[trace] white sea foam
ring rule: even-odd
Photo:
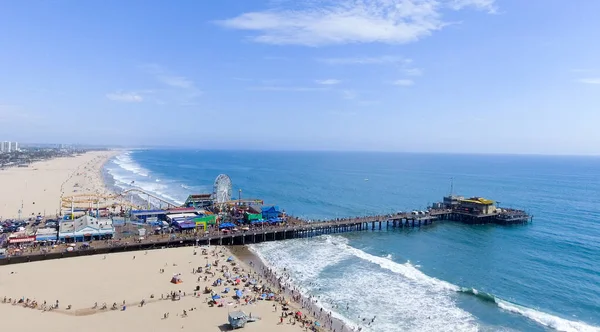
[[[293,240],[282,243],[271,242],[250,246],[262,260],[277,270],[282,271],[284,267],[292,276],[294,284],[300,287],[301,291],[318,296],[320,304],[326,311],[333,311],[333,315],[352,326],[362,326],[364,331],[473,331],[478,328],[473,316],[456,306],[452,296],[454,292],[443,282],[425,275],[411,266],[396,263],[384,257],[376,257],[349,246],[345,238],[338,236],[323,236],[318,238]],[[368,324],[374,316],[378,316],[370,326]],[[374,268],[374,264],[378,265],[384,268]],[[362,317],[369,318],[363,323]]]
[[[112,163],[108,163],[106,167],[107,171],[115,181],[115,186],[123,190],[134,188],[140,189],[157,196],[167,201],[180,205],[184,203],[183,199],[188,196],[181,189],[177,189],[173,183],[152,177],[149,171],[133,160],[130,151],[113,158]],[[155,199],[150,198],[150,203],[154,205],[165,205]],[[144,195],[137,195],[140,199],[145,200],[149,198]]]
[[[292,281],[302,293],[319,296],[320,304],[326,311],[333,311],[333,315],[350,326],[363,326],[363,331],[467,331],[487,328],[478,325],[472,315],[456,306],[454,296],[461,288],[445,281],[426,275],[409,262],[402,264],[393,261],[389,255],[385,257],[375,256],[348,245],[348,240],[344,237],[327,235],[311,239],[299,239],[283,242],[269,242],[251,246],[252,250],[269,266],[281,272],[285,268],[292,277]],[[600,332],[600,328],[583,323],[569,320],[536,310],[497,299],[498,308],[521,315],[551,329],[568,332]],[[367,323],[373,316],[378,316],[372,326],[365,326],[361,317],[368,317]],[[351,304],[346,311],[346,303]]]
[[[573,321],[565,319],[546,313],[533,309],[521,306],[502,300],[497,299],[496,302],[498,306],[504,310],[524,316],[542,325],[558,331],[571,332],[600,332],[600,327],[592,326],[582,322]]]
[[[127,152],[117,156],[114,160],[114,163],[126,170],[138,175],[145,177],[149,177],[149,171],[144,168],[136,162],[131,158],[131,152]]]

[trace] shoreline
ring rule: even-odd
[[[302,311],[308,309],[313,317],[317,318],[321,321],[329,321],[323,326],[329,331],[355,331],[356,327],[349,325],[341,319],[335,316],[340,314],[334,311],[330,311],[328,316],[325,308],[319,305],[317,300],[315,301],[312,295],[301,292],[293,282],[289,282],[285,280],[276,285],[283,277],[279,274],[271,272],[272,276],[269,281],[272,287],[278,287],[282,286],[285,288],[284,293],[291,298],[295,298],[294,302],[298,309]],[[231,253],[241,261],[246,262],[250,262],[255,271],[265,277],[265,271],[273,271],[273,268],[247,245],[240,245],[238,246],[232,246],[228,247]]]

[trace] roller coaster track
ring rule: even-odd
[[[101,201],[112,200],[121,198],[122,199],[126,198],[130,194],[138,194],[142,199],[145,197],[151,197],[156,200],[167,205],[167,207],[178,207],[178,205],[168,201],[162,198],[141,189],[133,188],[122,191],[121,193],[109,195],[101,195],[94,193],[84,193],[65,196],[61,199],[63,207],[69,207],[73,204],[83,204],[81,203],[90,204],[95,204]]]

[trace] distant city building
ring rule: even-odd
[[[4,142],[0,142],[0,152],[3,153],[8,153],[12,152],[19,151],[18,144],[18,142],[2,141]]]

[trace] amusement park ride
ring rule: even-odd
[[[61,196],[61,211],[68,210],[71,215],[76,211],[84,211],[113,209],[126,207],[132,210],[142,208],[151,209],[158,204],[162,208],[170,209],[182,207],[153,194],[139,188],[131,188],[115,194],[107,195],[102,195],[98,193],[84,193],[67,196]],[[263,201],[259,199],[242,199],[241,194],[241,188],[239,191],[238,199],[232,201],[232,182],[229,176],[225,174],[219,174],[213,185],[213,194],[190,195],[190,198],[194,196],[203,197],[208,197],[211,205],[207,208],[213,212],[224,212],[229,210],[235,206],[248,206],[252,205],[263,204]],[[137,201],[141,200],[145,201],[145,207],[136,204],[134,196],[138,196]],[[199,207],[192,203],[191,206],[184,206],[185,207]],[[187,205],[190,200],[188,197]]]

